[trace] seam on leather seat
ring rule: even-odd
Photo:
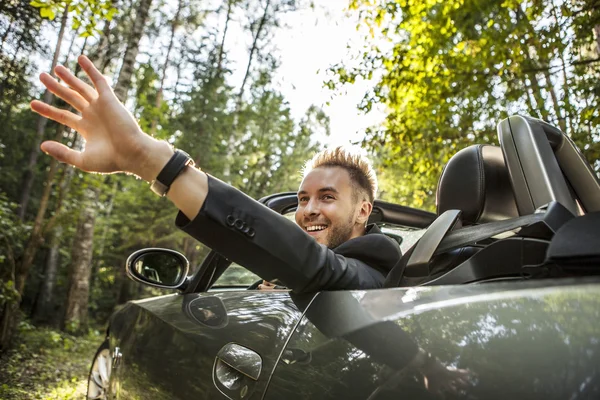
[[[483,209],[485,205],[485,192],[484,194],[485,186],[485,178],[483,157],[482,153],[484,145],[479,145],[476,150],[477,160],[478,165],[479,169],[479,182],[478,195],[479,199],[478,203],[479,205],[479,209],[475,219],[472,223],[475,224],[477,223],[483,212]]]

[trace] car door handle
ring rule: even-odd
[[[230,343],[221,348],[217,355],[217,362],[219,360],[240,373],[256,381],[260,375],[262,367],[262,360],[259,354],[245,347],[235,343]]]

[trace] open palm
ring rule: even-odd
[[[32,110],[43,116],[65,125],[75,130],[85,138],[86,142],[84,151],[77,151],[55,141],[47,141],[41,144],[42,150],[60,161],[65,162],[85,171],[107,173],[122,171],[135,172],[135,164],[140,165],[140,157],[143,157],[145,145],[154,139],[142,132],[134,118],[117,98],[105,78],[87,57],[81,55],[78,60],[82,68],[94,84],[94,88],[76,77],[64,66],[56,66],[55,72],[68,86],[64,86],[48,74],[44,73],[39,77],[43,84],[53,93],[64,100],[82,114],[81,115],[65,110],[57,108],[36,100],[31,103]]]

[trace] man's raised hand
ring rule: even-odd
[[[152,148],[161,147],[164,155],[166,143],[156,141],[142,131],[134,118],[116,97],[106,79],[86,56],[80,56],[78,62],[93,83],[92,87],[76,77],[65,67],[57,66],[54,73],[69,86],[64,86],[49,74],[43,73],[40,77],[41,82],[54,94],[61,98],[82,114],[80,115],[57,108],[36,100],[30,103],[32,110],[47,118],[54,120],[75,130],[86,139],[85,149],[80,152],[54,141],[42,142],[41,149],[58,160],[72,165],[85,171],[107,173],[124,171],[134,173],[147,180],[153,179],[157,172],[148,156]]]

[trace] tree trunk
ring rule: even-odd
[[[552,83],[550,74],[547,69],[544,73],[544,75],[546,82],[546,89],[550,94],[555,114],[556,114],[557,121],[560,128],[563,132],[567,132],[565,118],[563,117],[557,95]]]
[[[111,35],[112,31],[111,26],[111,21],[105,19],[102,31],[102,35],[99,40],[99,43],[96,44],[94,51],[90,53],[89,57],[92,61],[96,61],[99,63],[95,66],[102,72],[106,69],[111,58],[109,55],[110,53],[112,44],[111,39]],[[110,6],[114,7],[118,7],[118,0],[114,0],[110,2]]]
[[[18,322],[20,298],[12,301],[4,299],[0,303],[1,314],[0,315],[0,354],[9,347],[16,326]],[[7,239],[3,245],[5,245],[7,250],[7,258],[6,262],[9,264],[10,268],[8,276],[3,276],[1,277],[9,281],[15,282],[16,274],[16,264],[14,255],[10,244]]]
[[[267,0],[264,10],[263,14],[260,21],[255,35],[253,39],[253,43],[250,52],[246,70],[238,96],[238,108],[241,103],[243,96],[246,84],[249,77],[250,71],[254,56],[258,49],[258,41],[266,22],[270,5],[270,0]]]
[[[600,24],[594,26],[594,31],[596,39],[596,43],[597,47],[596,50],[599,57],[600,55]]]
[[[164,84],[170,58],[170,54],[173,46],[176,30],[179,25],[180,14],[182,10],[183,6],[183,0],[178,0],[178,7],[175,15],[171,23],[171,31],[169,43],[166,54],[165,59],[163,66],[159,89],[157,94],[155,106],[159,112],[162,104],[163,93],[164,89]],[[150,133],[153,137],[155,135],[158,122],[158,118],[154,117],[151,123]]]
[[[2,37],[0,40],[0,51],[2,50],[5,43],[9,35],[12,31],[13,26],[14,22],[11,17],[11,19],[9,25],[6,30],[2,36]]]
[[[227,151],[224,161],[223,177],[226,182],[230,183],[231,168],[233,164],[233,154],[237,133],[239,120],[238,115],[241,110],[245,86],[249,77],[254,56],[258,49],[258,41],[266,22],[270,5],[270,0],[267,0],[264,11],[254,36],[244,77],[237,98],[232,132],[228,140]]]
[[[52,158],[50,165],[40,203],[30,236],[29,240],[23,254],[21,263],[17,269],[16,280],[16,288],[19,294],[22,295],[24,290],[24,286],[34,259],[36,253],[43,239],[43,231],[42,233],[44,217],[48,206],[50,196],[54,183],[54,179],[58,166],[58,162]]]
[[[11,80],[10,74],[16,66],[18,54],[22,47],[22,40],[18,42],[16,47],[14,56],[6,72],[6,76],[4,80],[0,84],[0,104],[2,104],[4,100],[4,97],[7,91],[11,86],[10,78]],[[2,126],[10,121],[11,116],[13,107],[13,103],[9,101],[8,108],[3,114],[2,122]]]
[[[34,144],[30,152],[28,161],[23,175],[21,189],[21,197],[19,202],[18,215],[21,220],[24,220],[25,215],[30,198],[31,190],[33,185],[34,171],[40,151],[39,147],[43,139],[45,130],[48,120],[41,116],[39,116]],[[54,77],[54,72],[60,52],[65,30],[68,20],[68,5],[66,5],[63,14],[57,41],[50,69],[50,74]],[[49,105],[52,101],[54,95],[46,89],[42,100]]]
[[[114,180],[106,211],[103,217],[106,221],[101,234],[98,244],[97,259],[102,260],[107,237],[110,226],[110,219],[114,205],[114,200],[116,196],[117,191],[119,187],[119,183],[118,179],[114,179]],[[94,287],[96,272],[101,266],[101,263],[96,263],[98,264],[96,268],[92,268],[92,272],[90,280],[90,293],[92,293]]]
[[[65,309],[65,315],[63,323],[65,330],[72,332],[82,332],[87,326],[88,309],[89,287],[89,283],[91,272],[91,265],[93,250],[93,238],[96,214],[96,209],[97,189],[91,188],[87,188],[85,195],[85,202],[83,210],[82,210],[73,243],[68,290]]]
[[[54,320],[53,310],[54,306],[54,289],[56,282],[60,254],[59,250],[60,244],[60,239],[62,235],[62,227],[58,226],[54,231],[50,233],[50,249],[46,263],[39,294],[36,300],[35,306],[32,313],[32,319],[37,323],[47,323]]]
[[[228,5],[225,24],[222,39],[220,44],[218,58],[217,63],[216,76],[220,76],[222,74],[223,68],[222,68],[224,52],[224,47],[227,35],[229,23],[231,19],[231,14],[234,0],[228,0]]]
[[[116,96],[122,102],[124,102],[130,85],[136,58],[139,50],[139,45],[145,26],[152,0],[140,0],[139,6],[136,12],[133,28],[128,40],[121,68],[114,91]]]

